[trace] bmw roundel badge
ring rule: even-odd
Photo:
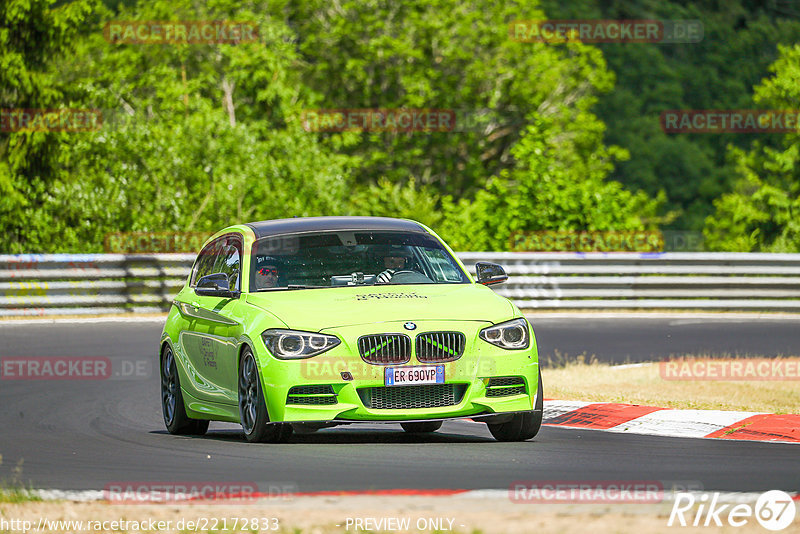
[[[404,324],[404,328],[407,330],[415,330],[416,328],[416,324],[412,322],[407,322]]]

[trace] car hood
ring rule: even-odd
[[[319,331],[325,328],[396,321],[447,320],[464,320],[498,322],[514,317],[514,307],[508,300],[498,295],[487,287],[477,284],[428,284],[422,285],[369,286],[275,291],[248,294],[246,299],[249,304],[265,310],[281,319],[289,328],[310,331]]]

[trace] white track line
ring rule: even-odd
[[[553,419],[562,415],[595,403],[578,401],[577,401],[544,400],[544,416],[543,418],[546,425],[547,420]]]

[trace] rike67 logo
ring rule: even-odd
[[[667,525],[672,526],[723,526],[726,521],[729,526],[738,527],[746,525],[754,518],[762,527],[771,531],[779,531],[784,529],[792,523],[796,514],[796,507],[795,503],[790,495],[780,490],[770,490],[759,496],[754,504],[739,501],[722,503],[720,493],[704,493],[699,495],[691,493],[677,493]]]

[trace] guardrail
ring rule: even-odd
[[[724,253],[492,253],[471,252],[457,254],[471,269],[476,261],[490,261],[504,265],[510,281],[495,288],[498,293],[511,299],[522,309],[699,309],[773,311],[800,311],[800,254]],[[28,316],[139,313],[159,313],[168,310],[173,297],[185,281],[195,254],[92,254],[82,255],[58,254],[54,255],[0,255],[0,316]]]
[[[147,313],[161,313],[168,310],[173,297],[184,283],[195,258],[195,254],[140,254],[134,255],[112,254],[55,254],[51,255],[0,255],[0,316],[24,316]]]
[[[460,253],[459,258],[468,265],[478,261],[490,261],[504,265],[510,280],[496,289],[499,293],[513,300],[522,309],[700,309],[770,311],[795,311],[800,309],[800,254],[740,253]]]

